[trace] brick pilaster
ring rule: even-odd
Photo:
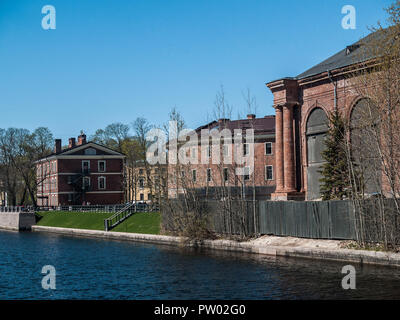
[[[283,108],[283,142],[284,164],[284,191],[288,193],[296,191],[295,186],[295,173],[294,150],[294,143],[293,120],[293,104],[286,104]]]
[[[275,108],[276,112],[276,119],[275,117],[276,125],[276,130],[275,159],[275,163],[276,185],[276,192],[282,192],[284,189],[284,166],[283,133],[283,123],[282,106],[278,106]]]

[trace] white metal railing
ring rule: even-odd
[[[110,217],[104,220],[105,231],[109,231],[110,230],[128,218],[134,213],[137,211],[137,207],[135,204],[131,203],[132,204],[127,204],[126,206]]]
[[[88,212],[111,213],[116,213],[121,210],[128,205],[132,205],[132,203],[127,204],[107,205],[84,205],[56,206],[40,206],[36,208],[36,211],[61,211],[82,212]],[[142,203],[136,203],[137,211],[142,211],[140,212],[146,211],[150,212],[159,211],[159,205],[155,203],[154,204]]]

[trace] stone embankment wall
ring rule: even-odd
[[[35,212],[4,212],[0,211],[0,229],[14,230],[17,231],[31,230],[32,226],[36,224],[35,217]]]
[[[33,226],[31,231],[53,233],[71,236],[76,236],[92,238],[101,238],[109,240],[120,240],[158,244],[177,246],[186,246],[199,248],[258,254],[273,256],[304,258],[319,260],[329,260],[345,262],[350,262],[362,264],[369,264],[400,267],[400,254],[396,253],[361,250],[345,249],[341,248],[341,241],[335,240],[321,240],[286,237],[264,236],[260,238],[245,242],[238,242],[231,240],[214,240],[192,241],[188,239],[174,236],[141,234],[118,232],[109,232],[97,230],[90,230],[40,226]]]

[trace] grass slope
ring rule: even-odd
[[[80,212],[56,211],[50,211],[48,212],[41,212],[37,213],[42,217],[38,222],[37,225],[69,228],[85,229],[100,230],[104,230],[104,220],[112,215],[112,213]],[[134,214],[122,223],[113,229],[111,231],[122,232],[142,233],[149,234],[160,234],[160,213],[146,213],[140,212]]]

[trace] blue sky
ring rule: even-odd
[[[233,118],[247,113],[242,93],[249,88],[258,101],[257,116],[273,114],[272,97],[265,83],[285,76],[295,76],[369,33],[367,27],[386,19],[384,9],[392,0],[290,0],[284,1],[262,0],[76,0],[0,0],[0,128],[23,127],[31,130],[40,126],[47,126],[58,137],[65,139],[71,136],[77,136],[82,128],[89,135],[113,122],[130,123],[140,116],[157,125],[167,121],[169,110],[175,106],[182,113],[189,127],[194,128],[205,123],[211,116],[216,92],[224,85],[227,100],[233,107]],[[343,30],[341,8],[348,3],[357,9],[357,30]],[[42,7],[48,3],[56,8],[56,30],[42,30]]]

